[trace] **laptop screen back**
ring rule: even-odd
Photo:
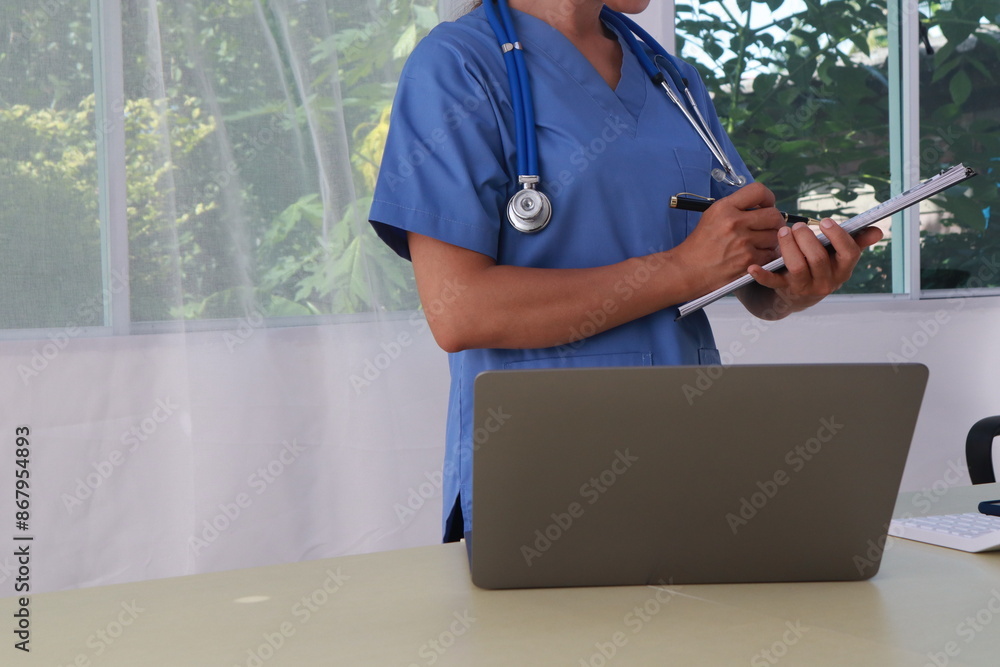
[[[564,369],[486,372],[477,377],[475,393],[477,436],[474,458],[474,497],[470,557],[473,582],[485,588],[835,580],[867,579],[876,573],[927,378],[927,369],[920,364],[804,365]]]

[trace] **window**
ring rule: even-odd
[[[101,325],[104,315],[101,274],[101,249],[98,216],[96,144],[94,134],[95,95],[91,51],[91,18],[86,3],[68,3],[52,12],[44,3],[10,0],[0,7],[0,136],[0,262],[3,280],[0,292],[0,329]]]
[[[843,293],[878,293],[997,286],[1000,272],[983,260],[1000,253],[995,226],[991,232],[988,223],[997,198],[997,169],[992,166],[1000,154],[1000,128],[996,116],[998,90],[994,78],[998,56],[998,30],[986,17],[996,14],[990,2],[923,3],[918,36],[891,29],[917,15],[916,0],[901,0],[887,11],[883,5],[855,0],[800,2],[718,0],[694,5],[677,4],[677,38],[681,55],[696,63],[715,95],[716,107],[755,177],[776,191],[779,205],[816,215],[850,216],[893,194],[893,180],[902,183],[901,165],[893,166],[892,155],[918,131],[892,116],[894,99],[918,99],[909,93],[919,86],[919,109],[905,108],[902,112],[920,116],[919,179],[924,179],[960,161],[975,167],[980,176],[925,203],[921,210],[919,256],[909,248],[907,231],[900,223],[880,222],[887,238],[865,255]],[[900,76],[898,61],[890,53],[899,53],[920,65]],[[919,286],[901,279],[919,261]]]
[[[308,317],[412,308],[418,305],[410,269],[373,236],[366,219],[388,109],[401,65],[417,41],[439,20],[433,1],[397,0],[294,2],[150,2],[35,3],[13,0],[0,11],[4,37],[0,52],[3,194],[0,223],[7,276],[0,298],[0,330],[112,325],[116,331],[156,330],[156,322],[246,317]]]
[[[921,177],[925,178],[958,161],[973,165],[980,174],[965,187],[955,188],[945,196],[923,206],[920,215],[920,263],[921,287],[926,290],[969,289],[1000,286],[1000,111],[1000,82],[996,74],[1000,69],[1000,28],[997,24],[997,7],[995,2],[963,0],[959,2],[934,2],[921,4],[921,45],[919,61],[920,150],[919,157]]]
[[[5,280],[0,295],[0,330],[34,336],[38,330],[82,326],[123,333],[254,316],[295,323],[319,317],[418,308],[411,270],[376,239],[365,221],[398,71],[415,44],[439,19],[436,0],[169,2],[139,0],[45,3],[8,0],[0,11],[0,124],[5,140],[0,150],[0,250]],[[911,141],[922,179],[960,160],[975,166],[981,175],[921,208],[919,237],[896,223],[884,223],[889,238],[868,254],[843,292],[943,295],[947,290],[1000,287],[1000,163],[1000,93],[995,74],[1000,64],[1000,33],[992,1],[937,2],[894,0],[889,8],[858,0],[795,1],[718,0],[675,6],[680,53],[697,65],[715,95],[715,105],[756,177],[775,189],[782,207],[820,214],[848,215],[888,196],[900,172],[892,152]],[[919,101],[919,128],[894,120],[894,90]],[[919,16],[920,35],[900,44],[890,16]],[[891,68],[897,47],[917,64],[902,78]],[[441,2],[447,16],[456,14],[456,1]],[[919,265],[916,283],[899,279]]]

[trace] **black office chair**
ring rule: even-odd
[[[968,468],[972,484],[995,483],[996,479],[992,457],[993,445],[994,438],[1000,434],[1000,416],[993,416],[979,420],[969,431],[966,444],[966,456]]]

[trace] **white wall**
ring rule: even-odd
[[[1000,297],[924,300],[897,299],[881,301],[829,300],[811,310],[774,323],[753,319],[735,302],[718,303],[708,308],[724,362],[740,363],[829,362],[897,362],[902,360],[925,364],[931,373],[903,481],[903,490],[931,489],[956,480],[954,465],[964,466],[965,437],[970,427],[981,418],[1000,413]],[[961,483],[968,483],[967,475],[963,475]]]

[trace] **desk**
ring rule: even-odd
[[[997,665],[1000,657],[1000,554],[976,555],[890,538],[880,573],[868,582],[484,591],[471,585],[463,545],[445,545],[38,595],[31,598],[31,656],[12,649],[12,597],[2,600],[2,665],[156,667],[315,665],[385,666],[433,665],[599,666],[608,665],[823,665],[850,666]],[[973,500],[1000,497],[1000,484],[948,489],[925,497],[901,496],[896,514],[949,513],[970,507]]]

